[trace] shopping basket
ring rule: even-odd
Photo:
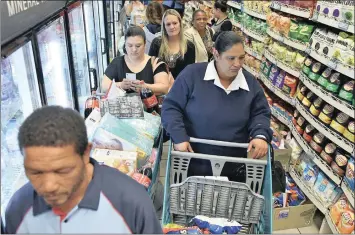
[[[190,219],[197,215],[203,215],[211,217],[221,217],[235,220],[242,224],[243,228],[239,233],[249,234],[253,233],[260,234],[272,234],[272,192],[271,151],[269,146],[268,154],[266,160],[257,160],[246,158],[239,158],[184,152],[173,151],[173,146],[170,144],[166,170],[166,175],[164,191],[164,199],[162,221],[163,226],[169,223],[175,223],[187,226]],[[220,176],[222,170],[225,163],[231,162],[236,163],[244,163],[246,166],[246,182],[243,183],[219,180],[195,176],[187,178],[187,172],[190,161],[193,158],[210,160],[213,172],[213,176]],[[191,138],[189,142],[229,147],[247,148],[249,144],[242,144]],[[173,182],[178,178],[179,182]]]

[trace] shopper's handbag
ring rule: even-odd
[[[270,148],[271,158],[272,178],[272,183],[273,193],[282,192],[282,193],[285,192],[286,188],[286,174],[284,169],[280,161],[275,161],[274,158],[274,150],[271,144],[269,144]]]

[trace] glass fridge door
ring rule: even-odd
[[[118,55],[118,51],[119,41],[121,37],[122,35],[123,37],[123,28],[120,21],[120,14],[122,6],[120,5],[122,4],[121,1],[114,1],[114,11],[115,33],[115,49],[116,47],[115,56],[116,58]]]
[[[22,186],[28,181],[24,173],[23,162],[23,158],[18,145],[17,136],[20,126],[26,117],[32,113],[36,109],[41,107],[41,101],[31,42],[27,43],[10,55],[1,61],[1,217],[4,218],[4,214],[7,205],[12,195]]]
[[[85,105],[86,99],[91,95],[90,80],[89,75],[88,58],[87,53],[85,32],[83,14],[83,9],[80,3],[79,6],[75,7],[68,12],[69,24],[70,36],[75,75],[76,84],[76,88],[79,106],[79,110],[82,115],[84,115]]]
[[[71,78],[69,70],[69,64],[68,60],[66,38],[64,28],[64,20],[62,15],[60,17],[40,31],[37,35],[38,44],[43,73],[45,90],[48,105],[61,105],[59,106],[74,108],[74,102],[72,90]]]
[[[86,1],[82,4],[84,4],[84,12],[85,26],[86,32],[87,46],[89,61],[89,66],[91,87],[92,89],[96,89],[98,88],[94,86],[96,82],[97,84],[98,74],[100,78],[103,76],[103,72],[99,66],[98,58],[98,54],[97,50],[98,44],[95,33],[95,28],[94,15],[92,1]]]
[[[109,60],[110,62],[114,59],[116,54],[115,43],[115,34],[114,15],[114,1],[110,0],[106,0],[106,5],[107,23],[108,35],[109,53]]]
[[[103,1],[99,0],[95,1],[93,1],[94,7],[95,30],[97,32],[95,33],[97,40],[97,42],[101,44],[97,48],[97,52],[99,56],[98,58],[99,64],[99,71],[103,71],[99,73],[102,77],[107,66],[108,59],[107,54],[107,47],[106,42],[105,27],[104,16],[103,5]],[[103,79],[98,79],[100,80],[99,84],[99,88],[101,88],[101,80]]]

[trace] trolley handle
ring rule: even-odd
[[[222,141],[210,140],[206,139],[202,139],[190,137],[190,142],[193,143],[197,143],[206,144],[210,145],[227,147],[242,148],[248,148],[249,144],[250,143],[237,143]],[[269,152],[270,157],[272,170],[274,171],[274,153],[273,148],[271,144],[267,142],[269,147],[268,154]]]
[[[242,148],[248,148],[249,144],[247,143],[235,143],[231,142],[219,141],[215,140],[201,139],[190,137],[190,142],[193,143],[198,143],[211,145],[227,147]]]

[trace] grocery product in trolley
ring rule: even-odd
[[[141,98],[143,103],[144,103],[147,112],[150,113],[158,112],[158,102],[157,98],[151,89],[143,87],[140,93]]]
[[[99,99],[97,97],[93,96],[91,97],[90,97],[86,100],[85,105],[84,116],[85,120],[91,113],[95,108],[99,108],[100,107],[99,103]]]

